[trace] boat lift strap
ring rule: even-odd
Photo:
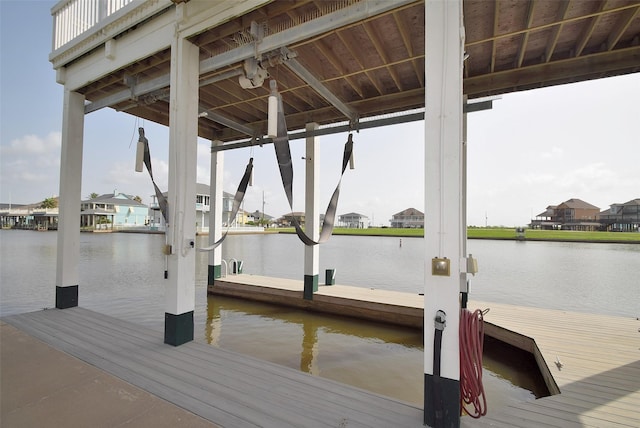
[[[273,140],[276,155],[278,163],[283,186],[292,212],[293,214],[293,167],[287,129],[283,107],[282,97],[278,95],[277,135]],[[317,242],[310,238],[302,229],[297,219],[292,214],[292,222],[298,236],[303,243],[308,246],[317,245],[327,241],[331,236],[334,226],[340,190],[341,181],[347,166],[352,156],[353,146],[352,134],[350,133],[344,148],[341,176],[331,198],[326,211],[319,239]]]
[[[253,164],[253,158],[250,158],[249,162],[246,167],[245,172],[240,182],[234,198],[231,216],[230,215],[230,219],[235,219],[237,214],[245,195],[247,188],[249,182],[252,174]],[[217,247],[224,241],[228,234],[230,227],[228,223],[227,229],[221,238],[212,245],[207,247],[199,248],[198,251],[203,252],[214,250]]]
[[[149,173],[155,192],[162,215],[166,223],[168,223],[168,203],[166,197],[162,193],[155,182],[152,171],[150,152],[148,140],[145,136],[144,128],[139,127],[139,142],[144,144],[144,163]]]

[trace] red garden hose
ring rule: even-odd
[[[476,418],[486,415],[487,409],[486,399],[482,381],[482,363],[484,334],[483,313],[481,310],[477,310],[472,313],[467,309],[462,309],[459,330],[460,352],[460,383],[461,409],[471,417]]]

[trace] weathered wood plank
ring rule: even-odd
[[[37,312],[7,318],[38,338],[162,397],[224,426],[242,427],[267,426],[421,426],[422,411],[411,405],[274,364],[196,342],[173,348],[162,343],[162,333],[80,308],[74,310]],[[559,386],[561,394],[529,402],[518,403],[503,409],[490,409],[487,417],[477,420],[462,416],[462,427],[640,427],[640,350],[639,322],[632,319],[471,301],[469,307],[492,308],[486,318],[488,332],[538,355],[537,359],[550,379]],[[321,298],[331,299],[333,305],[342,298],[354,300],[349,308],[376,308],[388,312],[390,302],[397,305],[398,311],[422,310],[423,297],[341,286],[321,287],[327,291]],[[244,291],[267,294],[277,301],[279,297],[301,294],[302,281],[251,277],[249,282],[238,286]],[[561,370],[554,366],[557,357],[564,363]]]
[[[421,426],[421,410],[403,403],[327,380],[195,342],[176,348],[163,344],[157,332],[150,332],[136,326],[79,308],[62,311],[49,311],[13,317],[8,320],[39,338],[54,341],[53,345],[109,372],[223,426],[262,426],[285,427],[312,426],[338,426],[348,422],[348,426]]]
[[[550,388],[559,388],[560,394],[530,403],[522,403],[498,413],[490,412],[485,422],[463,419],[463,426],[484,426],[487,420],[498,425],[530,427],[549,426],[630,426],[640,426],[640,414],[633,414],[640,406],[640,353],[639,321],[630,318],[571,312],[475,301],[469,301],[469,308],[491,308],[486,317],[487,334],[533,353]],[[316,300],[331,299],[332,304],[342,304],[356,315],[371,316],[363,310],[373,308],[383,315],[386,308],[375,308],[375,304],[397,305],[395,310],[399,313],[406,309],[423,310],[425,298],[411,294],[336,285],[319,289]],[[240,275],[229,279],[230,284],[247,284],[240,294],[251,293],[258,288],[250,286],[268,284],[274,294],[280,279]],[[287,285],[282,290],[302,290],[302,281],[287,280]],[[555,364],[558,357],[563,365],[559,370]]]

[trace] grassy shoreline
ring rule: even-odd
[[[550,230],[543,230],[525,229],[524,241],[547,241],[572,242],[617,243],[627,243],[640,244],[640,233],[634,232],[594,232]],[[371,236],[408,237],[424,237],[424,229],[382,228],[354,229],[348,228],[335,228],[332,235]],[[514,228],[472,228],[467,231],[468,239],[514,240],[519,240]],[[292,227],[284,229],[278,229],[278,233],[296,233]]]

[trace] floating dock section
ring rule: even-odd
[[[477,427],[491,426],[496,427],[640,427],[640,320],[633,318],[581,313],[475,301],[469,301],[469,309],[490,309],[485,318],[485,334],[531,353],[534,357],[551,395],[534,401],[511,405],[504,409],[490,409],[487,416],[478,420],[462,417],[462,426]],[[224,277],[208,288],[209,293],[292,306],[315,311],[417,328],[422,328],[424,295],[342,285],[320,286],[312,300],[303,300],[303,281],[242,274]]]

